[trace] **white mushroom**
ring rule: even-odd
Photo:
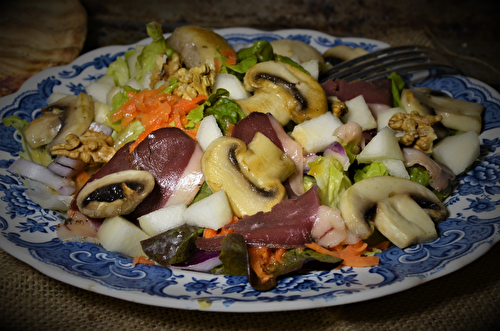
[[[348,229],[361,239],[366,239],[373,233],[375,225],[381,233],[398,246],[403,247],[410,244],[426,241],[434,237],[435,233],[429,230],[431,226],[428,220],[432,219],[435,223],[448,217],[446,208],[432,191],[420,184],[410,180],[391,176],[378,176],[364,179],[358,182],[345,191],[340,201],[339,208]],[[417,213],[416,205],[422,211]],[[422,217],[422,212],[429,216]],[[405,235],[406,239],[400,239]]]

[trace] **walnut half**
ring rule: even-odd
[[[414,145],[412,147],[426,153],[431,153],[433,142],[437,137],[432,126],[432,125],[442,120],[440,115],[432,116],[434,115],[428,115],[422,116],[416,111],[412,111],[411,114],[397,113],[392,116],[388,123],[390,128],[399,132],[404,132],[404,135],[397,138],[399,142],[406,146]]]
[[[58,144],[54,145],[51,150],[51,155],[64,155],[75,159],[79,159],[88,164],[93,165],[109,162],[116,152],[113,146],[114,142],[113,138],[104,134],[105,133],[87,130],[83,135],[79,136],[73,134],[69,134],[65,137],[66,143]]]

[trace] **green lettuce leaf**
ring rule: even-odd
[[[243,276],[247,274],[248,260],[248,254],[246,242],[241,234],[233,233],[229,233],[223,238],[221,245],[221,254],[219,255],[222,265],[213,269],[211,273],[218,274],[225,274],[230,275]]]
[[[126,61],[123,57],[118,57],[115,61],[111,63],[107,70],[106,74],[112,77],[113,77],[116,86],[123,86],[130,78],[129,69]]]
[[[420,165],[417,164],[407,168],[411,180],[416,182],[419,183],[424,186],[428,186],[430,183],[430,174],[428,170],[424,167]]]
[[[388,76],[388,79],[390,79],[392,83],[393,106],[394,107],[396,107],[403,108],[403,107],[400,101],[400,96],[405,84],[401,76],[394,72],[392,74]]]
[[[307,174],[314,177],[318,186],[318,195],[323,205],[329,206],[332,208],[337,208],[341,197],[345,190],[352,185],[351,181],[348,176],[344,171],[341,163],[333,157],[328,157],[320,156],[312,162],[308,163],[311,169]]]
[[[25,127],[28,125],[28,121],[20,118],[16,115],[12,115],[2,119],[3,124],[7,127],[11,126],[16,129],[21,138],[22,148],[24,150],[19,152],[19,156],[24,159],[30,161],[35,162],[44,166],[48,166],[53,160],[52,157],[45,147],[46,146],[41,146],[37,148],[31,148],[28,143],[24,131]]]
[[[258,62],[262,62],[269,61],[273,60],[274,56],[273,50],[272,46],[270,42],[266,40],[259,40],[254,42],[252,46],[245,48],[240,49],[237,54],[238,63],[248,58],[255,57]]]
[[[371,177],[389,175],[386,169],[386,166],[381,162],[374,162],[370,164],[365,166],[361,169],[357,169],[354,175],[354,182],[357,182],[363,179]]]
[[[203,105],[205,106],[204,116],[214,115],[215,118],[219,126],[223,132],[227,131],[230,124],[235,124],[246,116],[236,102],[228,98],[229,94],[227,90],[223,89],[219,89],[211,95]]]
[[[139,120],[135,120],[128,125],[124,130],[117,123],[113,126],[118,126],[121,130],[114,130],[112,136],[115,142],[114,148],[118,148],[124,145],[129,142],[135,141],[138,137],[145,129],[141,122]]]
[[[152,22],[147,24],[147,33],[153,40],[149,45],[145,46],[141,53],[137,58],[136,67],[136,73],[135,80],[141,85],[145,76],[148,71],[153,71],[156,65],[156,56],[159,54],[165,53],[170,59],[174,51],[166,46],[166,41],[163,35],[161,24],[156,22]]]
[[[140,242],[144,252],[149,258],[163,266],[169,267],[171,265],[181,263],[193,255],[197,249],[195,243],[196,239],[201,236],[204,230],[203,228],[184,225],[180,227],[169,230],[144,240]]]
[[[336,264],[340,264],[343,260],[332,256],[323,254],[322,254],[310,249],[304,249],[299,248],[295,249],[291,249],[286,251],[282,258],[282,263],[276,263],[267,266],[266,273],[273,276],[266,282],[262,282],[253,271],[249,267],[248,276],[249,282],[253,288],[262,291],[266,291],[274,288],[277,284],[277,278],[280,276],[303,269],[304,265],[308,262],[316,261],[321,263]],[[335,266],[329,266],[330,270]]]

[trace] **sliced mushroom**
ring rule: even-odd
[[[352,59],[370,53],[364,49],[360,47],[350,47],[346,45],[338,45],[332,47],[328,49],[322,54],[323,58],[324,58],[333,64],[343,61],[351,60]]]
[[[297,124],[325,113],[328,109],[328,105],[325,93],[320,84],[310,75],[286,63],[271,61],[265,61],[257,64],[251,67],[245,75],[244,80],[245,89],[254,93],[252,97],[243,99],[235,100],[238,104],[247,115],[252,112],[271,113],[283,126],[292,121]]]
[[[150,194],[155,185],[155,180],[152,174],[147,171],[133,170],[126,170],[107,175],[99,179],[90,182],[82,188],[77,197],[77,205],[80,211],[85,215],[95,218],[103,218],[129,214]]]
[[[432,115],[433,115],[433,112],[417,98],[415,96],[411,90],[407,89],[403,89],[401,94],[400,101],[405,111],[410,115],[413,111],[417,111],[421,116]]]
[[[440,91],[433,90],[425,87],[410,89],[413,94],[421,103],[434,111],[436,115],[441,115],[442,117],[441,123],[446,127],[452,129],[465,132],[473,130],[479,135],[481,131],[482,121],[481,115],[485,107],[481,104],[452,98]]]
[[[94,117],[94,104],[91,96],[81,92],[78,96],[74,95],[63,98],[47,106],[42,109],[42,115],[29,123],[25,129],[25,133],[30,147],[34,148],[46,145],[49,151],[55,144],[61,143],[65,143],[65,137],[69,134],[81,135],[86,131],[92,122]]]
[[[270,42],[273,48],[273,52],[278,55],[285,56],[290,58],[295,57],[301,62],[306,62],[311,60],[315,60],[319,62],[324,62],[323,57],[320,52],[310,45],[304,42],[298,40],[288,39],[279,39]]]
[[[167,45],[180,54],[183,61],[188,68],[199,66],[205,64],[209,66],[211,70],[215,70],[214,60],[217,49],[221,50],[232,49],[232,46],[221,36],[211,30],[195,26],[183,26],[175,29],[171,36],[166,41]]]
[[[339,208],[346,225],[355,235],[361,239],[367,239],[374,231],[376,215],[379,209],[377,204],[381,202],[387,206],[394,203],[385,201],[386,199],[396,197],[410,196],[430,217],[435,222],[443,220],[447,217],[448,213],[446,208],[432,191],[420,184],[410,180],[397,177],[387,176],[378,176],[364,179],[356,183],[345,191],[340,201]],[[411,212],[409,207],[406,211],[403,203],[399,214],[406,215]]]
[[[57,135],[62,125],[61,117],[72,108],[76,101],[77,95],[70,95],[56,101],[41,109],[41,116],[38,117],[29,122],[25,129],[25,134],[27,141],[31,148],[36,148],[50,143]]]
[[[266,212],[285,198],[286,191],[281,182],[295,171],[295,166],[292,160],[287,156],[263,134],[257,133],[258,138],[249,143],[248,148],[242,140],[226,136],[220,137],[213,141],[205,151],[201,161],[202,169],[206,182],[214,193],[223,189],[227,195],[233,212],[240,218],[246,215],[252,215],[260,211]]]

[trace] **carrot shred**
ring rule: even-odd
[[[138,264],[153,265],[156,263],[153,261],[148,259],[147,257],[143,256],[135,256],[133,260],[133,266],[137,265]]]
[[[237,62],[237,58],[235,50],[231,49],[226,49],[218,51],[222,54],[221,55],[227,58],[225,62],[229,65],[235,65]]]
[[[328,255],[333,256],[339,258],[343,260],[342,264],[346,266],[359,267],[368,267],[378,265],[380,259],[376,256],[363,256],[362,253],[367,249],[367,244],[360,240],[357,243],[344,246],[340,245],[336,246],[331,249],[324,248],[316,243],[310,243],[305,245],[305,246],[318,252],[319,253]]]
[[[115,122],[120,121],[120,127],[124,128],[137,119],[142,123],[144,130],[130,147],[130,152],[152,132],[171,125],[171,122],[176,127],[182,130],[192,138],[195,139],[197,130],[189,130],[184,128],[189,121],[186,116],[191,111],[207,100],[208,96],[201,94],[191,100],[181,98],[170,93],[162,93],[166,86],[164,83],[162,86],[152,90],[143,90],[139,92],[129,91],[127,93],[129,99],[110,116],[110,121]]]
[[[217,230],[209,228],[205,228],[203,234],[201,235],[205,238],[212,238],[218,236],[225,235],[231,233],[235,232],[234,231],[233,229],[225,229],[223,226],[222,228]],[[233,214],[232,220],[227,224],[231,224],[236,222],[239,220],[237,216]]]

